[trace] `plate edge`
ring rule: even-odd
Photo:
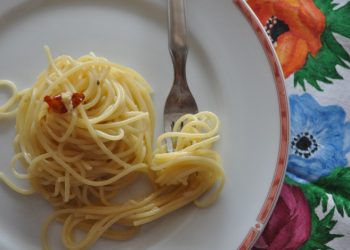
[[[255,32],[270,64],[273,75],[274,76],[279,106],[280,126],[280,135],[279,150],[275,169],[273,179],[270,185],[268,193],[256,219],[256,224],[253,225],[238,248],[240,250],[251,249],[263,231],[264,228],[271,215],[276,204],[281,190],[285,175],[288,157],[290,123],[289,118],[289,107],[286,89],[285,88],[285,80],[282,69],[275,51],[263,27],[258,18],[245,0],[233,0],[233,3],[237,5],[248,21]]]

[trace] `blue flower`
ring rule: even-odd
[[[300,96],[294,95],[289,96],[291,117],[291,134],[289,158],[287,168],[287,175],[295,181],[304,183],[316,181],[321,177],[329,175],[336,167],[345,167],[347,164],[346,153],[350,152],[350,123],[345,121],[345,112],[342,107],[334,105],[330,106],[320,106],[310,94],[304,94]]]

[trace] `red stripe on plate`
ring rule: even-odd
[[[289,134],[289,115],[288,100],[285,88],[284,77],[281,67],[274,49],[264,29],[259,20],[247,3],[243,0],[233,0],[238,6],[246,17],[249,22],[256,33],[258,38],[259,39],[268,59],[270,63],[273,75],[275,79],[275,84],[278,97],[280,118],[280,138],[279,151],[274,175],[267,196],[256,220],[259,224],[252,227],[241,244],[239,248],[243,250],[251,248],[260,235],[272,212],[278,199],[284,178],[288,156]]]

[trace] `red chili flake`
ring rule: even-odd
[[[64,104],[62,100],[62,99],[61,95],[58,95],[53,97],[49,96],[45,96],[44,100],[49,106],[49,110],[54,112],[62,114],[67,112],[67,109]]]
[[[85,95],[82,93],[73,93],[72,96],[71,100],[72,102],[73,108],[77,107],[80,103],[82,103],[85,98]]]
[[[53,97],[49,96],[45,96],[44,99],[44,100],[49,106],[49,110],[53,112],[62,114],[67,112],[68,111],[62,100],[62,96],[60,95],[58,95]],[[77,107],[80,103],[82,103],[85,97],[83,93],[73,93],[71,99],[72,104],[73,108]]]

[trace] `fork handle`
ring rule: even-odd
[[[186,84],[186,62],[188,50],[187,45],[187,30],[186,26],[185,5],[185,0],[168,0],[168,26],[169,46],[169,50],[172,58],[174,69],[174,75],[175,77],[174,84]]]

